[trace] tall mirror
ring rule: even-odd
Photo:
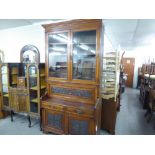
[[[21,49],[20,56],[20,62],[23,63],[35,63],[39,64],[40,62],[40,54],[38,48],[33,45],[26,45]]]

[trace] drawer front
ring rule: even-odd
[[[60,110],[60,111],[64,110],[64,107],[60,105],[55,105],[44,102],[42,102],[42,108],[51,109],[56,110]]]
[[[67,107],[67,110],[68,112],[80,115],[88,115],[89,117],[93,117],[94,113],[94,111],[90,109],[79,108],[75,107]]]
[[[68,134],[75,135],[86,135],[95,134],[94,130],[95,126],[94,123],[94,119],[88,118],[90,117],[81,116],[74,114],[76,115],[70,114],[68,114],[68,123],[69,125]]]

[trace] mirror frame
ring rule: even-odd
[[[26,51],[30,51],[34,52],[37,56],[37,62],[32,62],[35,63],[39,64],[40,62],[40,53],[37,47],[33,45],[26,45],[21,49],[20,54],[20,62],[22,63],[26,63],[28,62],[24,62],[23,56]]]

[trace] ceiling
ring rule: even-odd
[[[22,26],[26,26],[35,24],[44,23],[50,23],[60,21],[63,19],[0,19],[0,30],[6,29],[19,27]]]
[[[105,29],[105,33],[110,42],[112,43],[113,47],[117,48],[119,45],[122,49],[127,50],[132,50],[140,47],[144,47],[155,46],[155,20],[153,19],[113,19],[109,19],[104,20]]]
[[[144,46],[153,46],[155,43],[155,20],[147,19],[105,19],[107,20],[103,20],[105,27],[105,33],[107,37],[115,49],[116,48],[119,46],[123,49],[126,50],[132,50],[139,47]],[[44,23],[48,23],[62,21],[62,19],[0,19],[0,30],[1,30],[18,27],[22,26],[26,26],[35,24]]]

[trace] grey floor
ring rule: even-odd
[[[155,134],[155,129],[154,131],[153,127],[155,120],[155,115],[152,119],[150,123],[147,123],[146,119],[144,117],[145,111],[139,101],[139,90],[135,89],[126,88],[125,92],[122,96],[121,103],[121,108],[117,115],[116,126],[116,135],[150,135]],[[13,122],[10,121],[10,117],[5,118],[0,120],[0,135],[42,135],[44,134],[40,131],[39,124],[39,120],[32,119],[32,126],[30,129],[28,126],[28,122],[26,118],[25,117],[16,115]],[[107,135],[109,134],[105,131],[101,130],[101,135]]]

